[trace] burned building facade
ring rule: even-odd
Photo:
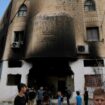
[[[80,90],[82,95],[86,87],[89,91],[90,96],[91,98],[91,92],[97,87],[104,86],[105,77],[104,75],[105,73],[104,68],[105,62],[104,56],[105,58],[105,45],[104,41],[105,35],[104,37],[105,29],[104,31],[105,25],[105,1],[103,0],[97,1],[99,0],[12,0],[9,6],[10,10],[8,13],[10,16],[9,20],[7,19],[4,21],[8,21],[8,25],[6,34],[3,34],[4,24],[3,18],[0,24],[1,24],[0,30],[2,34],[0,35],[4,37],[3,44],[3,49],[5,50],[0,50],[1,54],[0,83],[0,95],[1,93],[0,100],[11,100],[16,95],[17,89],[17,84],[21,82],[26,83],[30,87],[34,86],[37,90],[41,86],[49,86],[54,95],[59,90],[64,91],[65,87],[70,88],[73,92],[73,97],[75,97],[75,91]]]

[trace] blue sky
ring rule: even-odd
[[[11,0],[0,0],[0,19],[1,19],[8,5],[10,1]]]

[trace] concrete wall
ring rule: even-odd
[[[10,74],[17,75],[15,74],[20,74],[21,76],[21,82],[23,83],[27,83],[27,75],[29,72],[30,67],[31,69],[31,65],[24,61],[22,61],[23,64],[21,68],[8,68],[8,61],[4,61],[3,63],[3,67],[2,65],[3,69],[2,74],[0,82],[0,100],[4,101],[2,100],[6,101],[4,100],[13,100],[14,98],[17,93],[17,86],[7,86],[7,75]]]
[[[2,76],[0,82],[0,94],[3,94],[1,95],[0,96],[0,100],[13,100],[15,95],[17,94],[17,87],[15,86],[7,86],[7,75],[10,74],[20,74],[22,75],[21,82],[26,83],[27,83],[27,76],[31,67],[33,66],[23,61],[21,62],[23,62],[23,66],[20,68],[8,68],[8,62],[6,61],[3,62],[3,67]],[[82,96],[83,96],[84,90],[85,80],[84,76],[87,75],[95,74],[93,69],[95,68],[91,67],[84,67],[83,60],[84,59],[79,59],[79,60],[71,64],[70,65],[71,68],[74,73],[74,77],[73,75],[71,79],[71,77],[67,77],[66,80],[66,84],[71,90],[71,88],[74,90],[72,90],[73,92],[72,101],[75,101],[76,91],[80,91]],[[49,77],[49,81],[53,82],[51,83],[55,85],[56,89],[57,89],[58,82],[56,82],[60,79],[57,77]],[[100,74],[104,75],[103,76],[103,84],[105,80],[105,67],[100,67],[100,72],[99,70]],[[104,63],[105,65],[105,61],[104,59]],[[72,86],[74,85],[74,87],[71,87]],[[96,68],[98,68],[97,66]]]
[[[84,94],[85,82],[85,77],[83,76],[88,75],[93,75],[91,74],[95,75],[94,69],[94,67],[85,67],[84,68],[83,59],[80,59],[76,62],[71,64],[71,67],[74,73],[74,98],[75,96],[76,91],[80,91],[82,96]],[[103,78],[102,82],[104,83],[105,79],[105,67],[96,67],[95,66],[96,70],[97,68],[101,70],[98,71],[99,73],[100,74],[104,77]],[[105,64],[105,59],[104,61],[104,66]],[[93,92],[93,91],[89,90],[92,92]],[[91,95],[90,98],[92,98]],[[104,87],[104,84],[103,85]],[[91,87],[90,88],[92,89]],[[94,87],[93,89],[94,90]]]

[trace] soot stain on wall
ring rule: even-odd
[[[30,52],[29,56],[36,57],[66,57],[75,56],[76,52],[75,51],[75,35],[73,29],[73,19],[69,17],[63,16],[46,16],[42,19],[44,20],[37,21],[39,22],[38,25],[39,23],[40,25],[40,21],[42,26],[41,29],[38,29],[42,31],[40,33],[36,32],[33,34],[35,39],[35,37],[38,38],[39,36],[39,39],[37,39],[37,45],[39,46],[35,46],[33,51],[30,51]],[[27,43],[32,43],[32,40],[31,40]],[[39,26],[35,26],[38,28],[37,29],[39,28],[38,27],[40,28]],[[35,50],[38,48],[40,50]],[[39,30],[37,30],[35,30],[37,31]]]
[[[88,43],[89,47],[89,53],[90,51],[89,58],[92,59],[100,59],[102,57],[99,56],[98,47],[97,43],[93,42],[89,42],[91,43]]]

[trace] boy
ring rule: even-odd
[[[25,95],[27,88],[25,84],[22,83],[18,85],[18,95],[16,96],[14,101],[14,105],[26,105],[27,99]]]
[[[104,89],[99,88],[95,90],[93,94],[93,97],[94,105],[105,105],[105,93]]]
[[[43,87],[40,87],[39,90],[38,90],[36,95],[37,99],[36,102],[37,100],[37,105],[41,105],[43,100],[43,96],[44,92]]]
[[[80,96],[80,92],[78,91],[75,93],[77,94],[76,99],[76,105],[82,105],[82,97]]]
[[[62,105],[63,101],[63,97],[61,91],[58,91],[58,105]]]

